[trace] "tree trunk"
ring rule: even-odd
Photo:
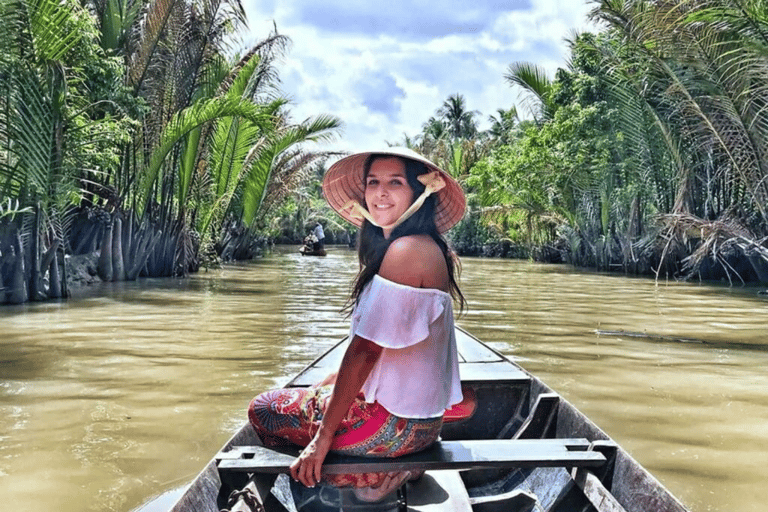
[[[135,280],[146,264],[149,257],[152,253],[162,235],[161,230],[153,233],[151,226],[145,230],[141,229],[134,246],[134,254],[132,264],[127,274],[127,280]]]
[[[107,282],[112,280],[113,273],[112,262],[112,235],[113,231],[112,227],[112,223],[107,223],[105,227],[103,234],[97,269],[99,277],[104,281]]]
[[[49,279],[49,287],[48,296],[51,298],[60,298],[63,296],[62,291],[61,277],[59,272],[58,251],[58,243],[54,243],[53,250],[53,257],[50,262]]]
[[[16,243],[12,250],[11,258],[14,258],[13,269],[13,273],[11,277],[10,290],[7,297],[9,303],[16,304],[27,302],[28,296],[27,282],[24,262],[25,258],[23,247],[19,232],[16,235]]]
[[[61,289],[62,297],[70,297],[68,286],[68,279],[66,261],[66,250],[62,247],[61,256]]]
[[[61,289],[60,278],[56,255],[62,240],[55,238],[51,246],[42,257],[42,262],[40,266],[41,270],[41,276],[44,275],[41,269],[48,269],[49,273],[49,287],[47,295],[48,298],[61,298]],[[56,276],[54,276],[54,270],[55,268]],[[56,292],[56,296],[52,294]]]
[[[40,259],[40,249],[39,245],[40,237],[40,206],[39,203],[35,206],[35,213],[33,226],[33,230],[29,246],[30,256],[30,266],[29,291],[28,296],[31,301],[41,300],[45,298],[42,287]]]
[[[122,221],[118,213],[115,218],[112,233],[112,281],[125,281],[125,268],[123,259],[122,240]]]
[[[55,238],[51,246],[46,252],[43,256],[41,265],[41,269],[46,269],[51,265],[51,261],[55,259],[56,252],[61,244],[61,240]]]
[[[134,233],[134,217],[133,213],[129,211],[123,227],[122,247],[123,251],[123,262],[126,273],[130,267],[131,269],[134,256],[134,246],[135,242],[133,238]]]

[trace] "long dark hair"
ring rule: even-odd
[[[360,270],[355,279],[347,308],[351,308],[358,300],[364,288],[378,272],[387,250],[392,242],[402,236],[418,234],[427,234],[436,242],[444,257],[447,266],[449,278],[449,291],[454,300],[459,301],[460,311],[464,311],[465,299],[458,285],[458,277],[460,273],[460,263],[457,256],[437,229],[435,221],[435,211],[436,199],[435,194],[428,196],[421,208],[393,230],[389,238],[385,238],[382,229],[364,220],[358,233],[357,246]],[[423,163],[406,158],[383,154],[372,154],[364,162],[364,179],[366,179],[374,160],[396,157],[404,163],[407,182],[414,193],[414,199],[420,196],[426,187],[416,178],[429,171]]]

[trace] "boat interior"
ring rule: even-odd
[[[261,461],[248,460],[226,464],[236,450],[244,446],[262,444],[248,424],[228,443],[200,477],[215,481],[194,484],[174,510],[280,511],[305,512],[351,511],[370,512],[376,511],[555,512],[599,512],[682,511],[686,510],[659,483],[582,414],[540,381],[483,343],[457,328],[462,388],[473,403],[462,412],[444,422],[440,443],[461,449],[464,461],[446,460],[446,455],[425,455],[428,469],[419,479],[408,483],[378,502],[370,503],[359,499],[352,490],[335,488],[322,483],[311,490],[293,481],[286,475],[260,472]],[[287,386],[309,386],[337,369],[347,343],[342,342],[296,376]],[[561,445],[566,441],[575,441],[577,448],[594,456],[588,464],[575,463]],[[533,457],[515,455],[523,440],[551,440]],[[491,453],[481,453],[472,446],[479,440],[485,440],[492,445]],[[382,471],[396,471],[395,459],[378,459]]]

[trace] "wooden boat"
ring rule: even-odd
[[[314,249],[310,246],[302,246],[299,250],[300,253],[305,256],[326,256],[326,252],[325,249],[321,249],[317,250]]]
[[[492,512],[498,511],[603,512],[682,512],[688,510],[670,492],[587,418],[538,379],[466,332],[457,328],[457,341],[460,357],[460,373],[465,396],[473,395],[476,408],[471,416],[443,425],[440,454],[422,452],[421,459],[402,462],[404,468],[420,464],[428,471],[419,480],[409,483],[394,496],[374,504],[359,502],[349,492],[326,486],[307,489],[284,476],[264,473],[236,472],[222,469],[228,459],[237,459],[234,464],[251,463],[237,453],[264,450],[249,424],[238,431],[191,484],[171,509],[175,512],[217,512],[221,510],[310,511],[350,510],[369,511],[386,510]],[[288,387],[307,386],[319,381],[338,367],[347,343],[345,339],[313,362],[288,383]],[[573,451],[541,451],[540,446],[575,444],[586,461],[588,455],[599,456],[602,462],[585,464],[568,461]],[[479,445],[490,447],[490,454],[475,449]],[[235,495],[228,504],[230,494],[244,488],[248,490]],[[444,461],[446,451],[457,460]],[[474,443],[472,448],[462,448],[467,443]],[[335,463],[327,460],[326,469]],[[391,463],[402,459],[384,459]]]
[[[305,237],[303,241],[303,245],[300,247],[299,251],[302,255],[307,256],[326,256],[326,252],[325,249],[315,242],[318,240],[311,234]]]

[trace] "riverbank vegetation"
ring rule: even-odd
[[[278,89],[275,61],[286,49],[289,39],[275,32],[242,53],[236,53],[237,37],[245,25],[245,14],[239,1],[209,2],[79,2],[75,0],[12,0],[0,5],[0,253],[0,304],[66,296],[77,258],[92,259],[93,271],[104,281],[132,280],[140,276],[174,276],[196,271],[206,259],[248,258],[256,255],[260,214],[279,203],[312,163],[326,155],[306,144],[334,137],[341,121],[323,114],[299,123],[291,121],[290,108]]]
[[[556,218],[556,230],[532,229],[522,223],[522,233],[564,238],[570,262],[602,269],[618,268],[633,273],[768,282],[766,240],[768,236],[766,151],[768,147],[765,76],[768,71],[768,13],[761,2],[700,1],[646,2],[600,1],[592,16],[607,28],[598,35],[576,35],[571,42],[572,56],[567,70],[560,70],[552,82],[542,79],[529,65],[512,65],[507,79],[525,87],[535,99],[534,126],[521,126],[522,134],[512,146],[496,152],[483,168],[476,169],[472,178],[483,192],[484,205],[503,204],[543,221]],[[499,173],[507,178],[501,187],[490,186]]]
[[[0,6],[0,303],[65,297],[69,283],[88,278],[75,263],[80,259],[103,281],[185,275],[209,261],[252,258],[266,239],[298,244],[314,220],[324,222],[329,243],[351,243],[353,234],[323,204],[319,184],[329,153],[312,144],[334,138],[342,121],[323,113],[302,122],[292,122],[289,106],[278,86],[276,60],[287,50],[288,38],[275,32],[244,51],[235,51],[246,20],[240,2],[172,2],[13,0]],[[591,15],[600,31],[571,35],[568,64],[550,78],[537,63],[513,62],[502,78],[523,94],[519,105],[502,105],[489,119],[490,129],[479,130],[482,114],[469,109],[461,92],[449,96],[419,132],[394,143],[414,148],[458,178],[468,192],[469,213],[450,236],[461,254],[522,257],[642,275],[768,283],[768,10],[757,0],[598,0]]]
[[[597,34],[574,34],[570,41],[571,54],[567,68],[558,70],[553,80],[535,63],[511,63],[504,79],[525,92],[522,104],[491,117],[492,127],[486,134],[463,126],[472,122],[476,114],[465,110],[458,95],[450,98],[424,126],[423,134],[405,140],[462,179],[470,196],[470,215],[453,235],[458,249],[464,253],[521,254],[547,261],[566,261],[579,266],[667,277],[768,283],[768,89],[768,12],[763,1],[635,1],[599,0],[590,16],[604,28]]]

